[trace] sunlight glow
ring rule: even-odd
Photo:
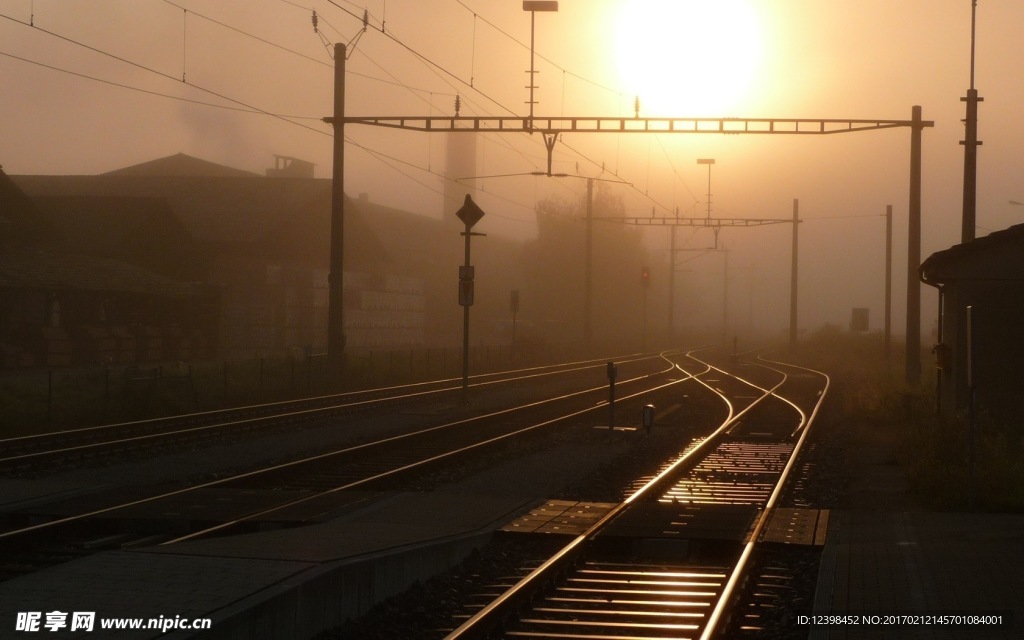
[[[632,115],[633,96],[640,96],[640,116],[714,116],[737,115],[736,110],[750,109],[749,101],[762,53],[760,22],[750,0],[624,0],[615,18],[615,46],[620,86],[631,92],[628,110]]]

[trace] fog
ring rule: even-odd
[[[315,162],[317,177],[330,177],[332,135],[320,118],[331,114],[334,63],[324,42],[352,42],[346,85],[347,115],[451,116],[459,93],[462,115],[521,115],[527,112],[530,18],[518,2],[368,0],[369,29],[359,37],[363,4],[259,0],[148,2],[0,0],[0,72],[4,79],[0,163],[8,175],[101,173],[179,152],[261,174],[279,153]],[[738,3],[753,16],[758,42],[745,53],[750,72],[729,103],[714,101],[715,83],[737,71],[727,67],[709,77],[704,70],[750,42],[731,42],[728,28],[705,51],[684,53],[670,41],[643,73],[680,89],[671,102],[649,101],[620,63],[622,40],[616,30],[624,11],[640,17],[640,26],[664,20],[665,6],[651,0],[561,0],[558,12],[536,14],[537,115],[632,117],[639,99],[639,116],[910,119],[914,104],[936,125],[923,133],[922,258],[959,242],[963,161],[963,102],[969,82],[970,4],[928,0]],[[708,171],[696,158],[715,158],[711,171],[712,217],[789,219],[798,198],[800,217],[800,327],[806,331],[826,323],[848,325],[851,307],[869,307],[872,330],[882,328],[886,205],[894,211],[893,329],[902,334],[904,324],[910,132],[902,129],[822,136],[682,134],[575,134],[563,136],[554,149],[553,172],[601,179],[626,216],[705,216]],[[1024,100],[1024,58],[1018,54],[1024,4],[1003,0],[979,6],[976,85],[984,100],[979,109],[978,235],[1019,223],[1024,210],[1008,202],[1024,199],[1021,105]],[[352,126],[346,128],[346,192],[367,193],[372,201],[432,217],[453,215],[442,199],[446,147],[443,135]],[[488,214],[476,231],[531,243],[538,239],[536,208],[551,197],[576,204],[585,196],[586,180],[525,175],[545,168],[546,156],[540,134],[479,135],[474,198]],[[722,229],[717,244],[729,251],[729,325],[777,336],[788,325],[791,225]],[[676,317],[680,327],[712,326],[722,317],[723,255],[678,253]],[[669,231],[662,227],[640,231],[660,297],[649,311],[665,319]],[[703,249],[716,243],[710,229],[678,229],[677,248]],[[929,344],[936,304],[930,287],[922,287],[922,340]],[[310,7],[318,11],[320,35],[313,32]]]

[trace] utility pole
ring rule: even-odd
[[[593,297],[592,280],[592,250],[593,240],[592,236],[593,226],[593,179],[588,177],[587,182],[586,223],[585,261],[584,306],[584,344],[589,356],[592,345],[592,301]]]
[[[794,349],[797,343],[798,291],[798,245],[799,205],[798,199],[793,199],[792,242],[791,275],[790,317],[789,338],[789,343],[790,349]]]
[[[723,254],[723,317],[722,340],[723,348],[726,344],[728,339],[729,327],[728,305],[729,297],[729,250],[725,248],[723,243],[721,250]]]
[[[646,353],[647,347],[647,307],[648,291],[650,283],[650,274],[648,266],[642,266],[641,271],[642,303],[642,332],[641,351]]]
[[[970,87],[965,97],[960,100],[966,103],[965,132],[965,138],[960,144],[964,145],[963,211],[962,216],[962,243],[970,242],[975,239],[976,229],[977,154],[977,147],[982,144],[977,138],[977,121],[978,103],[982,101],[975,87],[975,32],[977,0],[972,0],[971,29],[970,74]]]
[[[333,145],[331,239],[329,268],[327,340],[328,365],[332,376],[338,379],[344,374],[345,362],[345,342],[343,312],[344,224],[344,135],[345,113],[345,77],[346,45],[338,42],[334,47],[335,64],[333,117],[331,121],[334,130]]]
[[[916,242],[916,250],[908,260],[920,260],[920,229],[921,133],[924,127],[934,127],[934,122],[921,120],[921,106],[914,106],[914,120],[771,118],[665,118],[589,117],[567,116],[557,118],[545,117],[501,116],[490,118],[471,116],[348,116],[335,123],[335,118],[325,118],[339,132],[341,123],[433,133],[448,132],[543,133],[548,154],[549,166],[554,145],[562,134],[597,133],[627,133],[646,134],[653,133],[747,135],[826,135],[903,127],[912,128],[911,151],[911,246]],[[915,353],[916,381],[920,375],[920,289],[914,262],[908,284],[908,339],[917,340],[918,349],[908,350],[908,378],[911,352]],[[789,221],[725,219],[704,220],[685,218],[675,224],[710,227],[717,232],[721,226],[747,226]],[[795,342],[796,324],[796,288],[794,283],[791,316],[791,342]],[[665,226],[666,218],[645,218],[632,223]],[[794,280],[796,276],[796,226],[799,221],[794,214]],[[343,338],[339,348],[330,349],[343,354]],[[340,316],[340,310],[329,317],[329,321]],[[341,286],[338,277],[337,294],[340,299]],[[336,150],[341,148],[340,137],[336,142]],[[909,327],[912,321],[917,324],[916,330]],[[341,303],[331,300],[330,308]],[[915,305],[910,302],[913,296],[918,298]]]
[[[908,220],[908,256],[905,379],[908,385],[915,386],[920,383],[921,370],[920,337],[920,281],[918,270],[921,260],[921,164],[922,130],[927,125],[922,119],[922,106],[914,106],[912,110],[910,186]]]
[[[676,244],[676,227],[674,224],[670,230],[670,248],[669,261],[670,265],[668,283],[669,294],[668,315],[668,330],[669,346],[673,345],[675,340],[674,321],[675,266]],[[677,221],[679,217],[679,210],[677,206],[674,213]]]
[[[885,319],[884,342],[884,349],[887,361],[891,353],[891,328],[892,294],[892,205],[887,205],[886,218],[886,256],[885,279],[885,290],[884,313]]]

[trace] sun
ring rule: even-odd
[[[615,18],[615,49],[620,85],[630,92],[629,101],[632,106],[634,96],[639,97],[641,116],[706,117],[733,115],[748,102],[762,55],[762,42],[759,18],[750,0],[623,0]]]

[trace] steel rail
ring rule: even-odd
[[[426,428],[311,456],[178,489],[90,511],[0,533],[0,540],[109,513],[117,510],[179,495],[309,463],[348,453],[395,442],[404,439],[475,422],[483,421],[602,390],[605,386],[598,386],[554,397]],[[424,465],[455,453],[451,452],[444,455],[433,456],[426,460],[333,489],[257,512],[251,513],[232,522],[234,524],[341,490],[350,488],[406,470],[417,465]],[[504,436],[508,437],[605,407],[607,400],[579,411],[560,416]],[[671,365],[657,372],[623,380],[618,384],[627,384],[644,380],[652,376],[666,373],[676,368],[664,354],[672,352],[663,352],[657,356],[666,361]],[[651,392],[650,388],[622,398],[627,399]],[[503,438],[495,437],[475,446],[481,446]],[[683,380],[676,380],[657,388],[679,383]],[[204,532],[208,533],[225,527],[217,527]]]
[[[737,587],[745,572],[746,566],[761,533],[766,525],[772,510],[782,491],[789,474],[794,466],[800,451],[810,431],[810,427],[822,405],[830,385],[830,377],[825,373],[804,367],[776,361],[769,362],[813,372],[825,378],[825,386],[816,403],[810,417],[790,455],[789,459],[781,474],[752,531],[711,614],[700,637],[700,640],[711,640],[718,632],[718,627]]]
[[[256,518],[378,480],[507,439],[604,408],[608,402],[602,402],[593,406],[551,418],[462,447],[431,456],[352,482],[341,485],[284,503],[246,514],[235,519],[163,542],[160,546],[173,544],[205,536],[240,524]],[[417,433],[422,433],[497,417],[525,409],[564,400],[568,398],[604,389],[602,386],[495,412],[481,416],[472,417],[423,430]],[[650,392],[680,383],[687,379],[681,379],[624,396],[619,400],[626,400],[641,396]],[[619,384],[627,384],[671,371],[673,366],[662,371],[625,380]],[[404,438],[405,434],[380,441],[385,442]],[[376,442],[352,448],[354,450],[380,443]]]
[[[693,380],[706,387],[723,400],[729,406],[729,415],[712,433],[646,484],[613,508],[590,527],[571,541],[559,551],[447,635],[443,640],[479,640],[483,638],[481,629],[495,626],[530,597],[550,575],[580,555],[586,542],[640,498],[654,491],[681,466],[697,459],[702,451],[716,441],[734,424],[768,395],[763,395],[738,413],[724,393],[717,390],[699,378],[714,369],[737,378],[695,357],[691,351],[685,355],[708,368],[697,374],[690,374],[677,364],[676,368],[689,376],[679,381]],[[773,390],[784,384],[783,380]]]
[[[793,436],[807,425],[807,415],[800,407],[789,399],[782,396],[774,392],[770,392],[756,384],[745,381],[761,391],[765,392],[785,403],[790,405],[800,416],[800,422],[790,435]],[[765,365],[758,365],[777,372],[786,375],[785,372],[773,367],[768,367]]]
[[[379,397],[374,397],[336,404],[260,415],[219,422],[100,441],[65,447],[36,451],[0,458],[0,465],[23,462],[44,457],[117,445],[193,434],[239,426],[295,418],[311,418],[318,414],[382,403],[397,402],[461,389],[461,379],[444,379],[444,380],[415,383],[326,396],[321,396],[295,401],[286,401],[189,414],[173,417],[179,421],[277,407],[286,408],[328,400],[350,398],[458,381],[458,385]],[[498,373],[482,374],[479,378],[530,372],[524,375],[475,382],[470,386],[478,387],[515,382],[532,378],[576,372],[605,365],[605,358],[558,365],[549,365]],[[44,438],[63,437],[102,430],[135,428],[167,422],[168,418],[107,425],[9,438],[0,440],[0,446]],[[638,355],[619,362],[630,363],[656,357]]]

